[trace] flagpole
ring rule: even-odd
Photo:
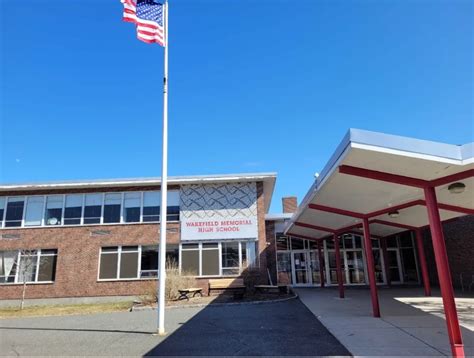
[[[166,335],[164,326],[165,318],[165,297],[166,267],[166,235],[167,231],[166,227],[167,221],[167,173],[168,139],[168,1],[165,0],[164,7],[164,44],[164,68],[163,91],[163,114],[162,165],[161,188],[160,227],[159,250],[159,276],[158,299],[158,335]]]

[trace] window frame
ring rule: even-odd
[[[56,260],[54,276],[56,277],[57,264],[58,250],[57,248],[53,249],[33,249],[30,251],[36,251],[36,262],[34,266],[35,268],[35,281],[26,281],[26,285],[41,284],[54,284],[56,280],[50,281],[38,281],[39,272],[41,257],[56,257]],[[23,281],[19,281],[20,268],[22,255],[21,254],[22,249],[16,249],[12,250],[1,250],[2,252],[5,251],[16,252],[17,261],[17,268],[15,272],[14,282],[0,282],[0,286],[5,285],[23,285]],[[55,249],[55,253],[43,253],[43,251],[50,251]]]

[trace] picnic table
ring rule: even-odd
[[[187,288],[185,289],[179,289],[178,291],[180,295],[178,298],[178,300],[186,299],[189,300],[189,295],[192,294],[192,297],[195,297],[198,293],[201,298],[202,296],[202,288]]]

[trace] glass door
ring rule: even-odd
[[[346,280],[348,284],[364,284],[365,282],[364,269],[364,265],[363,260],[362,251],[356,250],[347,250],[344,252],[345,260],[345,264]]]
[[[297,286],[300,285],[306,285],[310,284],[308,272],[309,272],[309,262],[307,259],[307,252],[292,252],[292,263],[293,285]]]
[[[311,264],[310,266],[311,270],[311,274],[312,284],[315,285],[320,285],[321,283],[320,269],[320,265],[318,253],[314,251],[310,251],[310,260]]]
[[[403,283],[402,278],[399,250],[397,249],[392,249],[388,248],[387,251],[388,260],[388,264],[390,276],[391,283]]]

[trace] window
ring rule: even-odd
[[[222,242],[222,275],[237,275],[240,273],[239,246],[239,242]]]
[[[5,219],[5,227],[20,227],[22,223],[23,216],[24,202],[24,197],[9,197],[8,200]]]
[[[254,267],[258,266],[258,259],[257,255],[258,249],[257,247],[258,243],[257,241],[250,241],[246,242],[241,242],[242,248],[242,266],[244,266],[244,262],[246,262],[246,266],[249,267]],[[244,251],[245,253],[245,258],[244,255]]]
[[[0,251],[0,283],[11,283],[15,282],[16,273],[18,262],[19,254],[18,256],[18,251]]]
[[[27,203],[25,217],[25,226],[40,226],[42,223],[43,214],[44,206],[44,196],[32,196],[27,198]]]
[[[138,266],[138,246],[125,246],[121,248],[120,264],[119,279],[137,278]]]
[[[219,250],[218,243],[202,243],[202,270],[201,275],[203,276],[220,275],[219,266]]]
[[[99,275],[99,279],[118,279],[118,247],[103,247],[101,250],[100,262]]]
[[[0,227],[3,227],[3,221],[5,210],[5,197],[0,197]]]
[[[101,222],[101,218],[102,202],[103,194],[86,194],[85,198],[84,219],[84,224],[97,224]]]
[[[120,223],[121,211],[122,193],[113,193],[111,194],[105,194],[104,209],[104,218],[103,223]]]
[[[303,250],[304,248],[304,244],[303,240],[296,238],[291,238],[291,249],[294,250]]]
[[[143,197],[143,222],[150,222],[159,221],[160,217],[160,192],[153,192],[144,192]]]
[[[153,277],[157,277],[158,273],[158,246],[143,246],[141,252],[141,264],[140,277],[142,278]]]
[[[200,255],[199,244],[182,244],[181,259],[181,275],[189,275],[196,276],[200,275],[200,268],[199,270],[200,262]]]
[[[280,234],[277,234],[276,238],[276,242],[277,250],[282,251],[284,251],[289,250],[288,239],[288,237]]]
[[[124,193],[124,212],[123,214],[124,218],[124,222],[130,223],[131,222],[140,222],[141,199],[141,192]]]
[[[45,217],[45,221],[46,225],[60,225],[62,221],[63,195],[50,195],[52,196],[47,196],[46,205]]]
[[[170,191],[168,192],[167,209],[167,220],[170,221],[179,221],[180,206],[180,200],[179,191]]]
[[[179,245],[173,244],[167,244],[166,247],[166,267],[169,268],[179,268]]]
[[[47,250],[32,250],[0,251],[0,283],[15,283],[54,282],[55,278],[57,251],[56,249],[49,249]]]
[[[66,195],[64,218],[64,225],[77,225],[81,224],[82,211],[83,199],[83,194],[75,194],[73,195]]]

